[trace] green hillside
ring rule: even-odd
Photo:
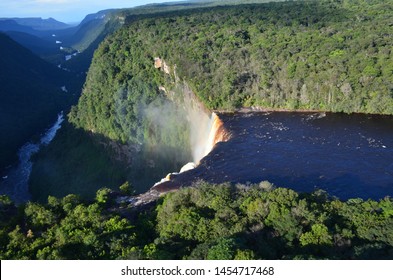
[[[65,45],[82,52],[82,54],[64,64],[67,68],[81,72],[87,72],[94,52],[105,37],[118,29],[127,21],[136,21],[142,18],[146,18],[166,12],[175,11],[180,11],[194,9],[205,7],[212,7],[220,5],[232,5],[244,3],[251,3],[270,2],[267,0],[225,0],[221,1],[189,1],[172,3],[152,4],[125,9],[110,9],[87,15],[84,19],[78,26],[62,30],[55,31]]]
[[[67,35],[64,39],[64,43],[77,50],[81,53],[72,59],[61,64],[68,69],[71,69],[75,72],[81,72],[86,73],[91,63],[95,51],[104,38],[121,27],[122,23],[115,12],[110,12],[108,11],[106,18],[92,19],[86,22],[82,22],[77,28],[77,31],[71,35]],[[101,13],[97,13],[98,16]]]
[[[113,140],[136,142],[143,126],[138,114],[138,102],[150,102],[160,95],[159,86],[164,86],[169,90],[176,86],[174,72],[169,75],[154,68],[154,57],[161,57],[173,69],[176,64],[176,75],[190,87],[207,108],[218,110],[232,110],[242,107],[251,107],[322,110],[337,112],[355,112],[393,114],[393,61],[391,53],[392,38],[388,35],[391,31],[392,2],[376,1],[309,1],[221,7],[163,14],[136,21],[130,19],[130,23],[103,42],[95,54],[79,104],[72,111],[70,119],[75,125],[104,135]],[[116,111],[119,101],[126,108],[128,125],[122,121]],[[123,99],[114,97],[122,90],[127,97]],[[123,130],[124,126],[133,128],[131,132]]]

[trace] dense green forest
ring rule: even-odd
[[[77,126],[104,135],[113,140],[136,143],[142,141],[146,127],[140,108],[164,94],[158,90],[161,85],[170,91],[184,81],[208,108],[218,110],[231,110],[242,107],[251,107],[324,110],[338,112],[393,113],[393,71],[391,26],[392,6],[391,1],[369,1],[306,1],[232,6],[163,13],[136,20],[132,17],[126,19],[127,25],[105,40],[96,52],[87,79],[81,99],[70,115],[70,121]],[[154,57],[161,57],[169,67],[170,73],[166,74],[154,68]],[[124,114],[118,114],[119,105]]]
[[[213,185],[203,182],[198,182],[194,185],[166,195],[153,206],[133,210],[115,203],[115,199],[118,195],[107,189],[99,189],[94,201],[88,202],[82,200],[75,195],[68,195],[61,199],[49,196],[47,204],[31,202],[16,208],[8,198],[2,196],[0,203],[0,259],[7,259],[391,259],[393,255],[393,199],[386,198],[379,201],[352,199],[344,202],[329,197],[323,192],[319,191],[309,194],[298,193],[284,188],[276,188],[266,181],[255,185]],[[127,191],[127,185],[120,189]]]

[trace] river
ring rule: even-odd
[[[0,194],[5,194],[9,196],[16,204],[19,204],[30,200],[30,196],[28,184],[29,179],[32,168],[31,158],[33,154],[37,153],[42,145],[48,145],[52,141],[61,125],[64,120],[63,112],[58,114],[56,122],[43,134],[38,142],[29,142],[21,147],[18,153],[18,159],[19,157],[18,165],[10,168],[6,175],[0,178]]]
[[[218,143],[210,153],[202,159],[198,167],[192,170],[182,173],[173,180],[172,186],[188,185],[193,181],[200,179],[216,183],[226,182],[241,183],[255,183],[266,180],[277,186],[288,187],[301,192],[310,192],[320,188],[332,195],[344,200],[356,197],[378,199],[388,196],[393,196],[393,117],[376,115],[324,113],[270,112],[272,113],[227,113],[218,115],[232,135],[230,141]]]
[[[169,182],[169,187],[174,188],[190,185],[194,181],[201,179],[216,183],[228,182],[237,183],[257,183],[265,180],[281,187],[288,187],[300,192],[310,192],[320,188],[332,195],[344,200],[356,197],[378,199],[393,195],[393,116],[354,114],[274,112],[264,113],[222,113],[218,116],[231,136],[228,141],[217,143],[210,153],[202,159],[196,168],[180,174]],[[19,150],[19,164],[10,170],[0,183],[0,193],[9,195],[17,204],[30,200],[28,182],[32,166],[31,156],[39,150],[41,146],[51,142],[64,119],[61,112],[52,128],[48,129],[37,143],[27,143]]]

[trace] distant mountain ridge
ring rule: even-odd
[[[2,20],[3,21],[7,21],[11,20],[17,23],[18,25],[30,27],[35,30],[41,30],[39,31],[50,30],[54,30],[65,29],[70,27],[68,24],[58,21],[53,18],[43,19],[39,17],[36,17],[32,18],[0,18],[0,24]]]
[[[108,22],[118,22],[115,17],[111,16],[111,10],[104,10],[96,13],[87,15],[81,23],[76,26],[67,25],[52,18],[45,19],[39,18],[0,18],[0,31],[5,33],[17,42],[45,60],[57,65],[65,63],[65,56],[77,52],[81,52],[87,49],[92,49],[86,59],[82,58],[81,67],[78,65],[77,72],[86,72],[92,56],[95,49],[107,34],[113,32],[119,25],[113,24],[108,28]],[[73,62],[73,64],[80,64],[77,62]]]
[[[15,20],[9,19],[0,19],[0,31],[6,32],[9,31],[13,31],[24,32],[30,34],[37,34],[40,32],[38,32],[31,27],[22,25],[17,23]]]

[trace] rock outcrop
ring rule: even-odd
[[[162,69],[165,73],[169,75],[171,71],[171,69],[165,61],[159,57],[155,57],[154,60],[154,67],[157,69]]]

